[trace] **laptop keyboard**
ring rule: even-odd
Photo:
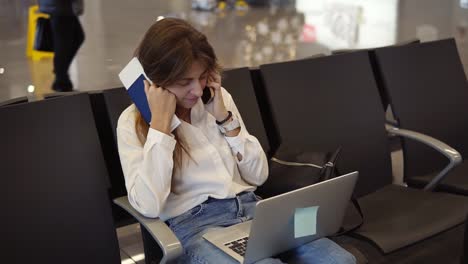
[[[240,239],[223,244],[228,247],[235,252],[240,255],[243,256],[245,255],[247,245],[248,237],[245,237]]]

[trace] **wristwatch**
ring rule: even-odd
[[[238,119],[233,116],[231,121],[221,125],[218,125],[218,127],[220,131],[223,135],[230,131],[234,130],[240,127],[240,123]]]

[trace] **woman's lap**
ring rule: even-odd
[[[350,253],[331,240],[327,238],[322,238],[301,246],[288,252],[290,256],[285,259],[288,263],[300,264],[313,263],[322,263],[339,264],[356,263],[355,257]]]
[[[353,255],[343,249],[332,241],[326,238],[321,238],[323,239],[316,240],[291,251],[281,255],[280,258],[269,258],[256,262],[256,264],[279,264],[283,263],[298,264],[320,263],[335,264],[339,264],[355,263],[356,261]],[[190,244],[185,247],[184,254],[179,261],[179,263],[189,263],[206,264],[210,263],[229,264],[239,263],[201,237],[193,240]]]
[[[252,219],[256,201],[257,201],[253,193],[246,193],[234,199],[227,200],[220,202],[216,201],[211,203],[205,204],[198,208],[193,209],[179,217],[176,217],[168,221],[170,227],[181,241],[184,248],[184,253],[178,261],[180,263],[191,263],[204,264],[208,263],[233,264],[238,262],[210,243],[202,237],[204,233],[213,228],[220,228]],[[288,263],[295,263],[299,264],[306,263],[355,263],[354,256],[327,238],[323,238],[306,244],[281,255],[281,259]],[[257,264],[279,264],[283,263],[280,259],[274,258],[268,258],[257,262]],[[219,208],[223,208],[227,212],[220,214]]]
[[[234,258],[232,258],[203,238],[197,235],[191,242],[184,247],[184,252],[183,256],[179,259],[178,263],[183,264],[189,263],[196,264],[239,264]],[[278,259],[274,259],[268,258],[256,263],[259,264],[280,264],[284,263]]]

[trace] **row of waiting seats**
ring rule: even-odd
[[[464,222],[468,212],[468,168],[459,156],[468,157],[468,107],[468,89],[465,75],[453,39],[433,42],[350,52],[329,56],[229,70],[224,73],[223,86],[232,94],[249,132],[257,137],[268,156],[272,156],[281,143],[297,146],[304,150],[327,151],[342,147],[342,154],[338,166],[342,173],[358,170],[361,175],[354,191],[364,214],[364,224],[352,234],[333,238],[337,243],[360,253],[359,263],[461,263]],[[143,227],[146,262],[169,262],[182,252],[179,241],[163,221],[142,217],[129,205],[116,145],[116,128],[119,115],[131,102],[123,87],[86,93],[53,94],[38,102],[10,101],[0,105],[0,119],[5,127],[0,133],[3,148],[0,169],[4,178],[6,209],[0,224],[5,228],[6,252],[5,261],[13,263],[33,262],[62,263],[120,263],[119,250],[114,228],[138,220]],[[403,136],[405,179],[410,188],[393,184],[388,134]],[[400,128],[389,127],[384,117],[386,104],[390,104]],[[355,212],[350,208],[344,224],[353,225]],[[432,137],[424,136],[404,129],[421,132]],[[120,206],[112,205],[112,198]],[[440,175],[442,179],[432,180]]]

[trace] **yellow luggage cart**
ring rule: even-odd
[[[28,24],[27,39],[26,52],[26,56],[34,61],[38,61],[44,58],[53,58],[54,54],[53,52],[47,52],[34,50],[34,42],[36,29],[37,19],[42,17],[43,18],[49,18],[49,15],[39,12],[39,5],[34,5],[29,8],[28,17]]]

